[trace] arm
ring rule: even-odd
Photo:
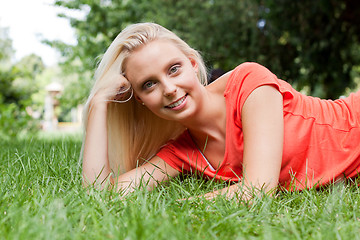
[[[150,190],[157,186],[160,182],[168,180],[171,177],[175,177],[180,173],[169,165],[163,160],[159,157],[155,156],[148,162],[139,167],[136,168],[119,176],[118,178],[113,180],[113,183],[118,191],[122,191],[124,194],[128,194],[141,186],[146,186],[148,190]]]
[[[83,153],[83,183],[85,187],[93,184],[97,187],[103,188],[110,184],[116,185],[118,191],[119,190],[125,189],[127,193],[132,191],[142,183],[148,184],[149,190],[158,183],[164,180],[167,180],[170,175],[172,177],[178,174],[178,171],[167,164],[163,160],[156,156],[147,163],[139,167],[119,176],[116,180],[111,177],[111,170],[108,158],[107,114],[107,107],[109,100],[115,99],[120,85],[122,87],[127,80],[121,75],[116,73],[115,69],[110,69],[108,74],[104,77],[110,78],[114,81],[107,81],[111,85],[100,90],[92,99],[90,105],[90,111],[88,117]],[[116,68],[116,62],[112,68]]]
[[[82,173],[83,177],[83,185],[86,186],[94,184],[98,187],[103,188],[111,172],[110,165],[108,159],[108,148],[107,125],[107,109],[109,100],[115,99],[120,87],[124,85],[127,81],[123,76],[119,74],[119,60],[116,60],[105,74],[101,80],[102,86],[92,98],[89,104],[89,110],[86,128],[86,132],[83,149],[83,169]]]
[[[83,154],[83,183],[85,187],[94,183],[98,186],[100,184],[101,188],[104,187],[105,181],[110,175],[111,171],[108,159],[107,146],[107,126],[106,119],[107,109],[107,105],[106,101],[97,101],[94,97],[93,102],[98,103],[92,105],[88,118],[88,122],[86,128],[86,133]]]
[[[86,138],[85,138],[83,162],[83,175],[84,185],[87,186],[96,183],[102,188],[106,186],[106,181],[110,175],[111,171],[108,159],[107,146],[107,133],[106,114],[107,106],[105,101],[98,101],[94,100],[97,104],[94,104],[89,115]],[[124,190],[127,193],[131,192],[142,184],[146,185],[150,190],[158,183],[178,174],[177,170],[173,168],[160,158],[155,155],[150,161],[143,165],[119,176],[117,179],[109,178],[110,183],[115,185],[118,191]]]
[[[252,189],[260,189],[266,192],[270,191],[277,187],[281,167],[283,144],[283,134],[284,130],[283,121],[283,101],[282,96],[278,90],[271,86],[267,85],[256,88],[250,95],[244,104],[242,112],[242,121],[244,140],[243,167],[243,182],[205,195],[206,198],[211,198],[219,194],[232,198],[237,191],[244,197],[248,194],[242,195],[245,192],[239,192],[242,188],[242,191],[249,189],[251,195]],[[243,188],[238,186],[243,184]]]
[[[244,136],[244,179],[246,185],[251,185],[258,188],[265,187],[264,190],[268,191],[277,187],[280,174],[283,148],[284,123],[283,116],[283,101],[282,96],[278,90],[270,86],[263,86],[254,90],[244,104],[242,115]]]

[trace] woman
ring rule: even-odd
[[[197,171],[209,177],[238,183],[218,191],[208,193],[205,197],[212,197],[218,194],[226,194],[230,197],[251,189],[261,189],[268,192],[280,185],[289,189],[299,189],[326,184],[343,177],[355,177],[359,169],[360,155],[360,93],[353,94],[347,99],[328,101],[305,96],[297,92],[287,83],[279,79],[265,68],[255,63],[244,63],[206,87],[206,70],[200,55],[173,33],[158,25],[151,23],[130,25],[120,33],[107,50],[95,74],[96,80],[85,109],[85,122],[86,134],[83,146],[83,175],[85,185],[97,184],[103,187],[109,182],[127,194],[144,182],[150,189],[158,183],[185,171]]]

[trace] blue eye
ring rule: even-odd
[[[156,84],[152,81],[148,81],[143,84],[143,89],[145,89],[145,90],[150,88],[154,86]]]
[[[178,72],[180,67],[179,65],[176,65],[172,66],[169,70],[169,74],[174,74]]]

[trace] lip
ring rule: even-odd
[[[189,94],[185,94],[184,96],[174,101],[166,106],[165,107],[165,108],[174,110],[178,110],[184,107],[185,103],[186,103],[186,99],[188,95]]]

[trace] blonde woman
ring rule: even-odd
[[[302,95],[261,65],[254,63],[244,63],[218,79],[210,85],[206,85],[206,70],[200,55],[172,32],[154,23],[143,23],[129,26],[120,33],[107,50],[95,74],[95,82],[85,109],[85,127],[86,133],[83,146],[83,177],[85,186],[93,184],[103,187],[109,183],[125,193],[129,193],[143,183],[150,189],[160,182],[176,176],[181,172],[199,172],[206,177],[220,179],[237,183],[223,189],[206,194],[206,198],[224,194],[230,197],[247,189],[261,189],[266,192],[276,189],[279,185],[293,190],[322,185],[335,181],[344,177],[355,177],[360,169],[360,93],[352,94],[349,98],[333,101],[323,100]]]

